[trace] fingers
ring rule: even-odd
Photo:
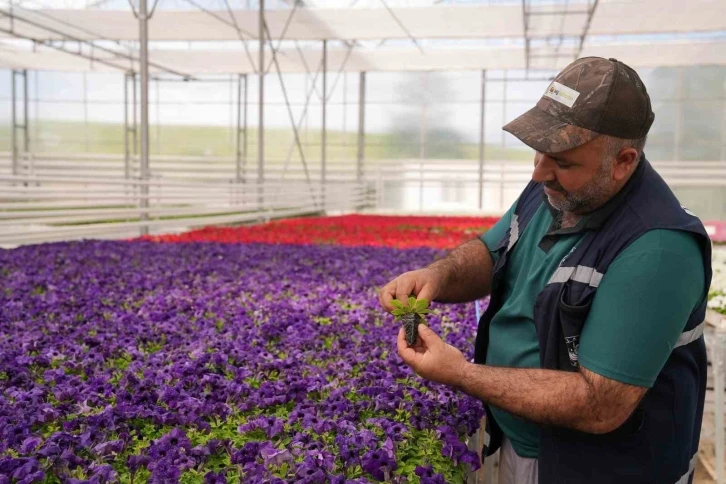
[[[408,345],[405,340],[405,332],[404,328],[400,328],[399,331],[397,338],[397,345],[399,353],[400,355],[401,350],[406,348],[409,346]]]
[[[416,355],[414,349],[409,346],[405,339],[405,332],[402,327],[399,331],[397,339],[397,344],[398,354],[407,365],[411,366],[413,363]]]
[[[424,324],[420,324],[418,327],[418,333],[419,337],[424,345],[429,348],[444,342],[433,330],[431,330],[428,326]]]
[[[390,301],[395,298],[399,300],[399,301],[406,302],[408,298],[414,291],[416,283],[416,277],[411,273],[404,273],[384,286],[379,293],[379,301],[381,305],[386,311],[391,312],[394,308]]]
[[[394,280],[385,285],[379,292],[379,301],[381,305],[386,311],[390,312],[394,309],[391,303],[392,299],[394,298],[396,293],[395,289],[396,285],[396,280]]]
[[[438,288],[440,283],[435,275],[426,270],[418,270],[405,273],[399,276],[395,279],[384,286],[379,292],[379,301],[381,305],[386,311],[391,312],[394,308],[391,302],[394,298],[406,304],[408,299],[412,295],[419,299],[425,299],[432,302],[437,296]]]
[[[421,289],[417,295],[417,299],[425,299],[429,301],[430,303],[435,297],[433,287],[431,284],[425,284]]]
[[[415,283],[415,277],[408,273],[401,276],[397,279],[396,291],[396,297],[399,301],[403,302],[407,301],[409,296],[414,293]]]

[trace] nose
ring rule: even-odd
[[[538,183],[542,183],[555,180],[556,179],[554,171],[555,165],[556,165],[553,159],[549,157],[546,153],[537,152],[535,156],[534,163],[535,167],[531,178]]]

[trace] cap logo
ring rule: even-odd
[[[580,93],[566,86],[554,81],[550,85],[543,95],[571,108],[574,104]]]

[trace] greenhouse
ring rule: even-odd
[[[0,483],[365,483],[479,483],[661,482],[726,484],[726,3],[718,0],[186,0],[4,0],[0,7]],[[655,235],[703,255],[705,273],[668,245],[654,266],[634,251]],[[633,330],[630,338],[603,336],[635,323],[635,314],[663,322]],[[612,82],[606,100],[596,106],[597,128],[589,125],[585,105],[598,103],[600,86]],[[571,83],[566,73],[583,57],[614,68],[584,67]],[[556,129],[570,145],[552,150],[538,148]],[[560,123],[543,132],[530,116],[534,108]],[[607,163],[586,150],[594,146],[615,159],[611,179],[603,175]],[[621,386],[618,401],[599,393],[598,379]],[[597,314],[621,319],[594,336]],[[435,350],[444,352],[431,370],[424,366]],[[677,317],[673,306],[685,300],[689,310]],[[646,283],[630,285],[616,269]],[[582,325],[569,335],[569,315]],[[457,375],[442,374],[455,359]],[[619,179],[617,165],[633,170]]]

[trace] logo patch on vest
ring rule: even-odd
[[[566,344],[569,358],[571,365],[575,367],[579,367],[579,359],[578,355],[579,349],[579,335],[574,336],[565,337]]]

